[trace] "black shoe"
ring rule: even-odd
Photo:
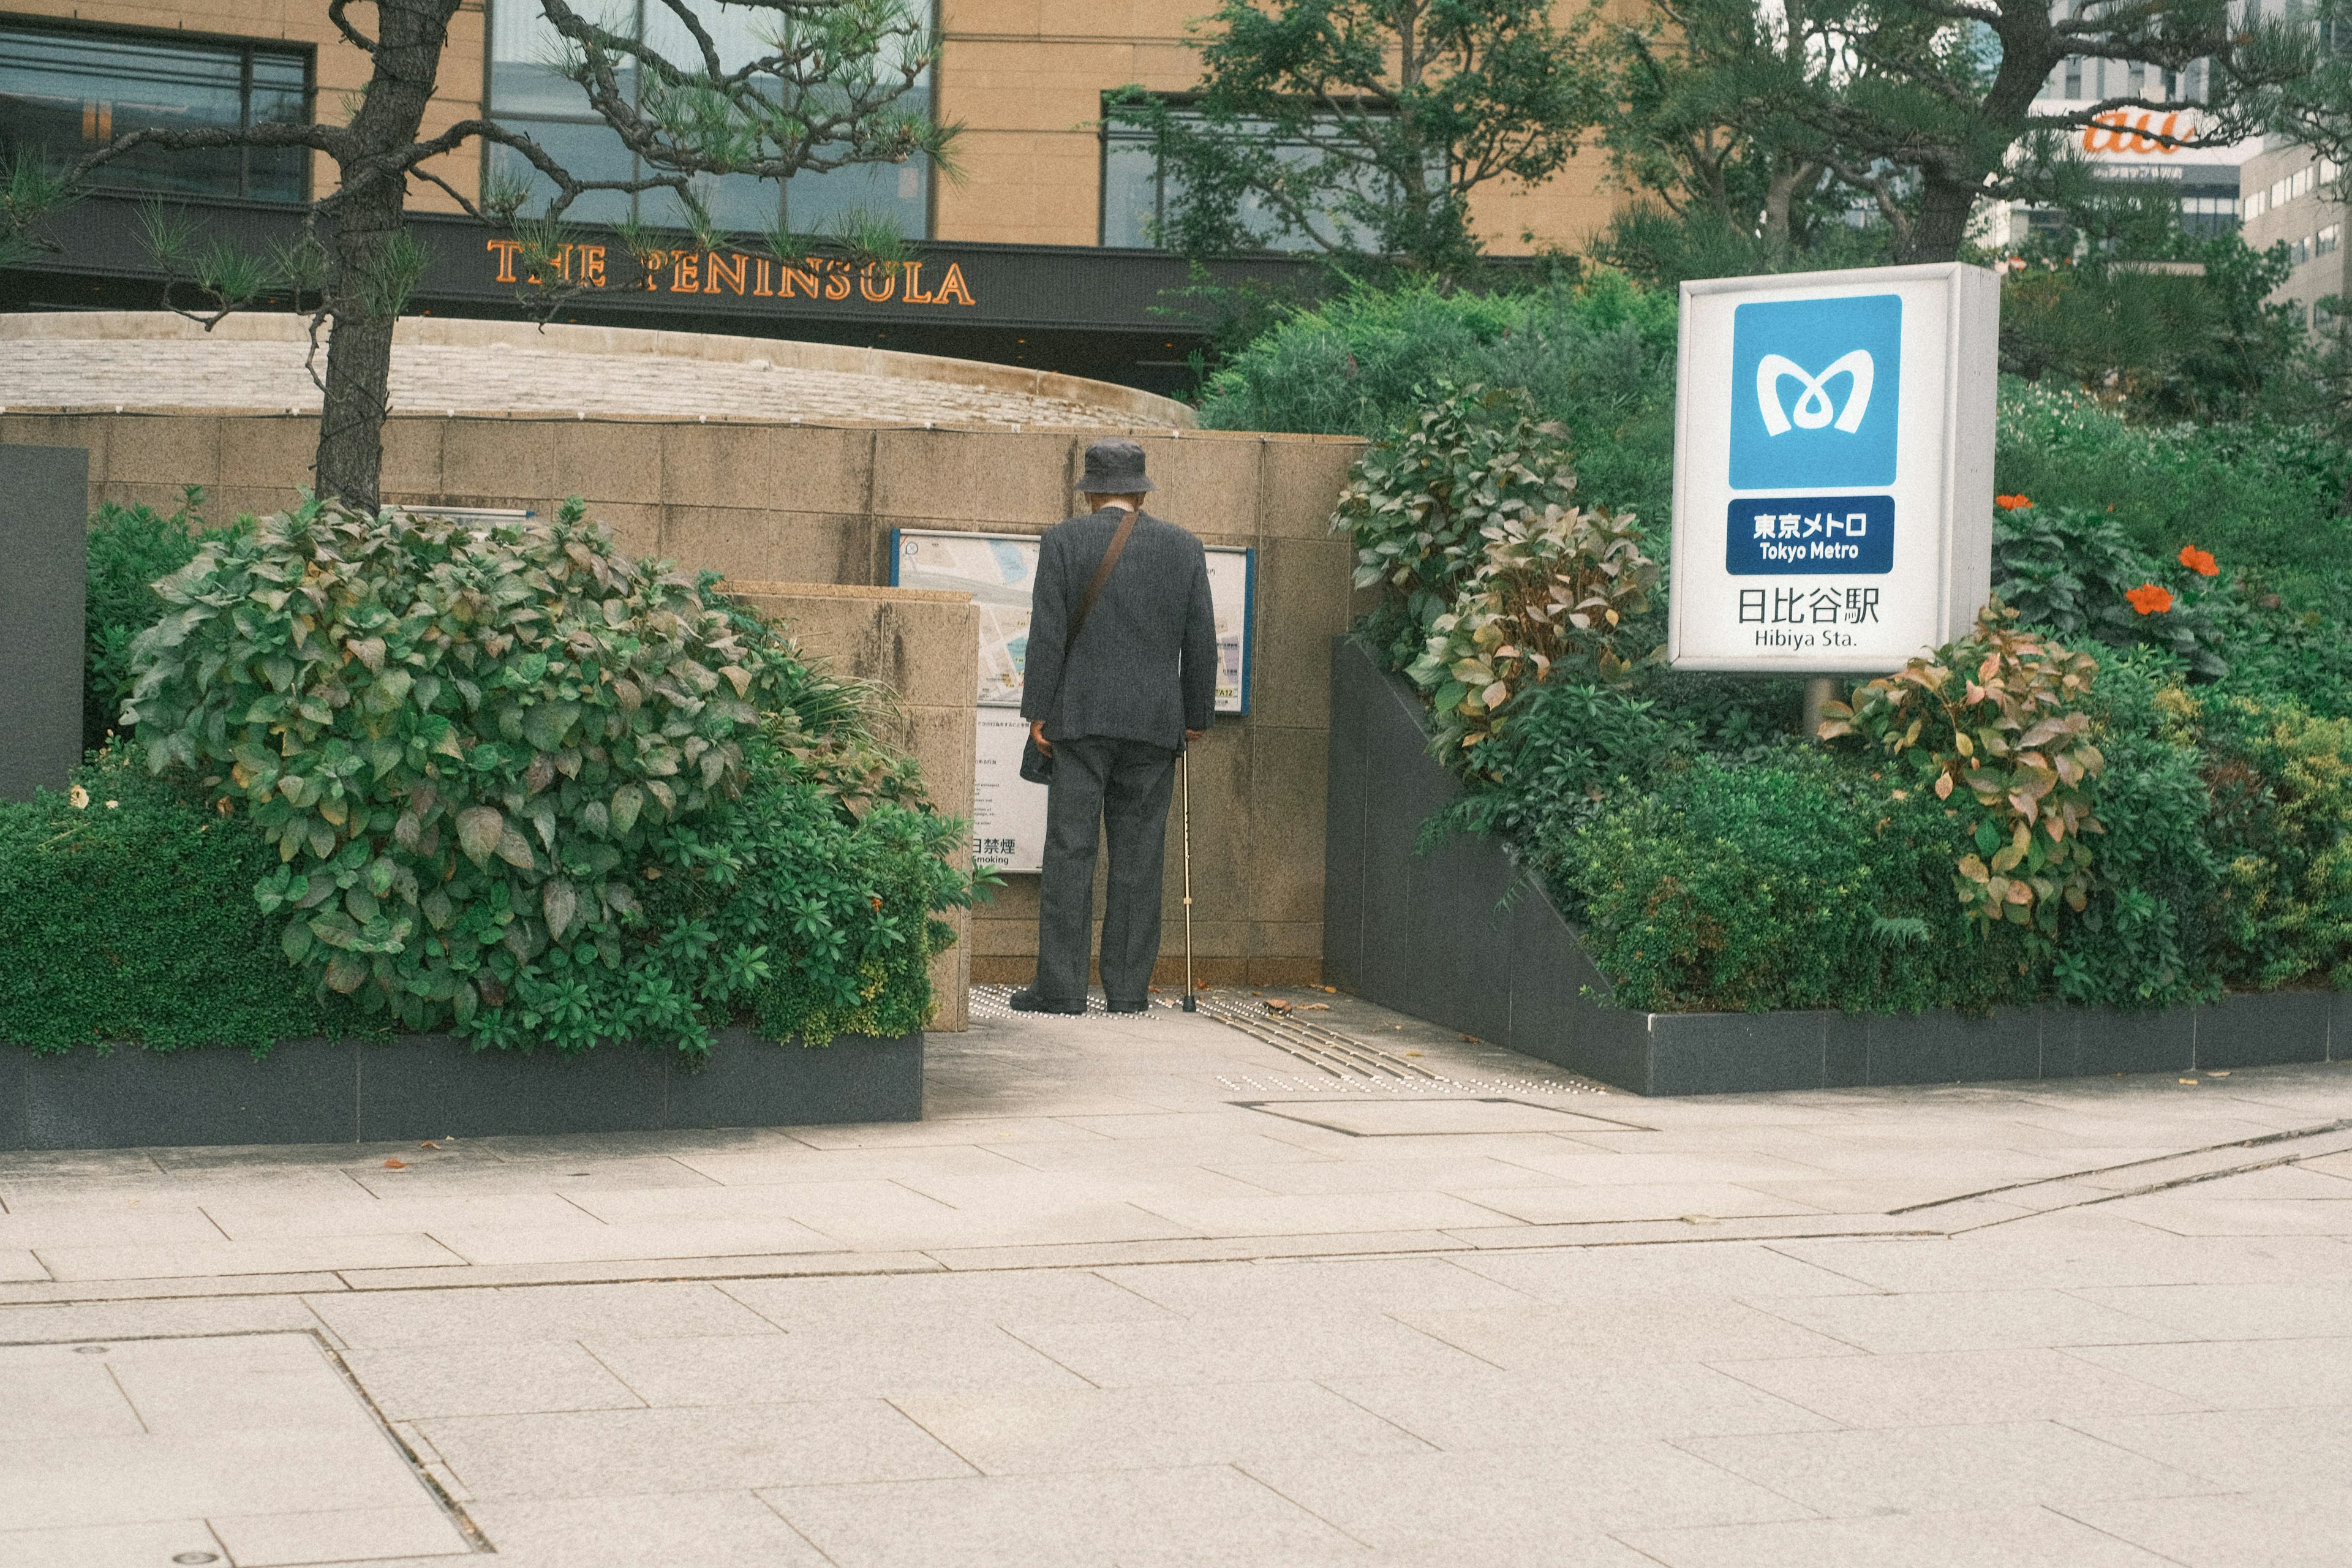
[[[1066,1005],[1049,1002],[1041,997],[1031,987],[1014,991],[1008,999],[1008,1005],[1013,1011],[1069,1016],[1083,1016],[1087,1010],[1086,1004]]]
[[[1149,1010],[1150,1003],[1146,1001],[1122,1002],[1114,1001],[1107,1003],[1106,1012],[1115,1015],[1129,1014],[1140,1014]]]

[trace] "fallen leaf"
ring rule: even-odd
[[[2226,1078],[2231,1075],[2228,1069],[2218,1069],[2208,1072],[2206,1076],[2217,1079]]]
[[[389,1158],[383,1163],[385,1169],[399,1170],[407,1168],[406,1163],[395,1158]]]
[[[1324,985],[1319,988],[1327,993],[1334,994],[1338,994],[1336,986]]]
[[[1403,1053],[1406,1058],[1420,1058],[1423,1053],[1417,1051],[1408,1051]]]
[[[1459,1036],[1461,1040],[1466,1043],[1481,1043],[1479,1037],[1474,1035],[1465,1033]]]
[[[1279,1013],[1286,1013],[1292,1009],[1293,1004],[1286,1000],[1278,999],[1266,999],[1265,1005],[1269,1011]]]
[[[2199,1080],[2195,1079],[2184,1078],[2178,1079],[2179,1084],[2192,1086],[2196,1086]]]
[[[420,1148],[437,1151],[440,1147],[436,1142],[427,1141],[420,1142]]]
[[[1300,1005],[1299,1010],[1331,1010],[1330,1005],[1327,1003],[1307,1003]]]

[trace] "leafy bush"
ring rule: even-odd
[[[1993,552],[1993,595],[2016,609],[2024,622],[2068,639],[2086,633],[2116,648],[2143,644],[2166,649],[2200,675],[2217,679],[2230,668],[2221,653],[2226,590],[2205,585],[2219,571],[2210,554],[2186,545],[2176,558],[2179,572],[2157,565],[2137,548],[2111,513],[2036,506],[2025,496],[2011,496],[1997,510]],[[2165,590],[2159,596],[2145,593],[2151,586]]]
[[[1838,1007],[1864,1013],[1958,1004],[1982,1007],[2029,993],[2019,931],[2007,925],[1982,935],[1965,928],[1950,890],[1952,864],[1965,839],[1947,810],[1923,792],[1895,798],[1882,784],[1818,751],[1789,749],[1766,766],[1733,766],[1702,756],[1644,792],[1622,795],[1567,845],[1554,847],[1555,880],[1579,918],[1589,950],[1614,984],[1617,1005],[1652,1010]]]
[[[2194,544],[2226,563],[2250,602],[2278,595],[2284,612],[2341,615],[2343,585],[2352,578],[2352,521],[2339,514],[2352,474],[2352,452],[2316,428],[2250,421],[2238,425],[2137,425],[2084,394],[2003,379],[1996,427],[1996,460],[2000,489],[2032,496],[2039,510],[2074,509],[2114,517],[2137,548],[2152,561],[2171,562],[2183,546]]]
[[[1444,292],[1429,286],[1356,290],[1313,310],[1295,312],[1226,362],[1205,386],[1200,420],[1210,428],[1349,434],[1381,440],[1410,431],[1442,384],[1522,390],[1538,418],[1565,426],[1590,490],[1641,515],[1665,516],[1670,498],[1676,303],[1673,293],[1643,289],[1603,268],[1576,284],[1513,294]]]
[[[1461,751],[1465,767],[1483,768],[1485,752],[1471,758],[1470,749],[1495,736],[1508,721],[1504,711],[1518,696],[1560,673],[1614,684],[1663,656],[1664,649],[1633,650],[1633,618],[1648,610],[1659,567],[1642,552],[1643,536],[1631,515],[1613,519],[1606,511],[1565,509],[1554,503],[1538,518],[1502,516],[1481,530],[1486,545],[1455,592],[1454,607],[1433,619],[1423,653],[1405,672],[1429,697],[1440,724],[1440,752]]]
[[[1958,858],[1954,889],[1972,919],[1990,926],[2007,921],[2053,941],[2059,934],[2059,906],[2084,912],[2092,885],[2093,854],[2084,836],[2105,831],[2094,813],[2095,781],[2105,768],[2085,705],[2096,661],[2015,628],[2016,613],[1996,603],[1981,615],[1972,636],[1908,663],[1901,672],[1855,688],[1852,702],[1825,704],[1822,740],[1851,736],[1864,740],[1891,764],[1906,765],[1913,787],[1974,806],[1958,819],[1972,851]]]
[[[203,491],[193,486],[185,489],[183,505],[167,517],[143,505],[102,504],[91,517],[87,546],[83,749],[97,752],[117,729],[121,712],[132,689],[131,647],[137,637],[162,616],[165,606],[152,585],[192,562],[204,542],[235,530],[210,530],[198,511]]]
[[[241,818],[222,816],[196,791],[150,776],[117,747],[75,773],[70,794],[41,792],[30,803],[0,805],[0,1039],[50,1052],[95,1042],[139,1043],[161,1050],[215,1044],[261,1047],[278,1040],[344,1031],[353,1021],[339,998],[324,1004],[299,984],[276,949],[276,925],[255,905],[251,889],[273,868],[277,856]]]
[[[1406,616],[1406,632],[1393,653],[1398,663],[1412,658],[1485,552],[1487,531],[1497,526],[1527,526],[1567,500],[1577,487],[1563,429],[1537,420],[1524,393],[1440,385],[1437,399],[1402,435],[1371,447],[1357,463],[1339,500],[1333,528],[1349,533],[1356,546],[1356,586],[1383,585]]]
[[[2209,1000],[2227,988],[2352,983],[2352,591],[2351,450],[2326,431],[2256,414],[2232,423],[2155,423],[2171,393],[2100,396],[2005,377],[1999,402],[1995,593],[2016,610],[1899,676],[1864,685],[1845,722],[1870,743],[1818,748],[1792,735],[1799,681],[1677,673],[1638,658],[1656,637],[1657,596],[1622,592],[1644,574],[1625,502],[1664,504],[1671,396],[1662,389],[1622,404],[1646,411],[1614,427],[1580,420],[1540,376],[1491,372],[1533,299],[1365,293],[1286,321],[1229,366],[1224,422],[1362,430],[1376,437],[1335,521],[1359,547],[1360,584],[1387,590],[1359,632],[1433,702],[1436,752],[1462,777],[1463,794],[1424,826],[1423,844],[1458,829],[1498,835],[1552,889],[1626,1005],[1664,1007],[1838,1006],[1864,1012],[2054,1000],[2139,1008]],[[1643,334],[1671,323],[1639,302],[1622,313]],[[1601,296],[1598,288],[1551,306],[1556,318]],[[1622,573],[1604,584],[1591,567],[1614,551]],[[1571,588],[1555,595],[1556,561],[1570,563]]]
[[[276,847],[278,866],[253,889],[265,912],[284,913],[279,945],[322,994],[342,994],[412,1030],[452,1026],[486,1045],[577,1048],[614,1037],[703,1049],[710,1026],[748,1006],[772,1033],[862,1029],[929,1004],[919,968],[939,936],[929,911],[970,898],[970,883],[938,858],[954,827],[909,824],[908,807],[883,802],[859,819],[841,795],[795,773],[786,742],[806,738],[790,683],[803,667],[764,623],[706,596],[705,583],[623,557],[572,501],[553,522],[478,526],[387,511],[374,519],[312,501],[205,550],[159,588],[171,612],[139,640],[133,710],[150,767],[194,783]],[[761,709],[793,713],[774,738],[761,731]]]

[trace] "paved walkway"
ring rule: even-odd
[[[763,1564],[1475,1565],[2340,1564],[2352,1523],[2352,1071],[2341,1067],[2005,1086],[1645,1101],[1343,998],[1289,992],[1286,1022],[1245,993],[1223,996],[1253,1034],[1210,1016],[995,1021],[932,1042],[931,1115],[919,1125],[328,1148],[0,1156],[0,1563],[449,1563],[486,1543],[509,1565]],[[369,1431],[401,1464],[361,1461]]]

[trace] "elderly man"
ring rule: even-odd
[[[1165,827],[1178,752],[1206,731],[1213,710],[1218,655],[1205,552],[1192,532],[1140,510],[1145,495],[1156,488],[1145,473],[1145,453],[1134,440],[1108,439],[1089,447],[1079,488],[1092,511],[1050,529],[1043,537],[1028,637],[1022,714],[1031,721],[1032,746],[1051,760],[1036,980],[1010,1000],[1016,1011],[1081,1014],[1087,1007],[1094,868],[1099,831],[1108,827],[1109,863],[1098,969],[1110,1012],[1141,1012],[1159,951]]]

